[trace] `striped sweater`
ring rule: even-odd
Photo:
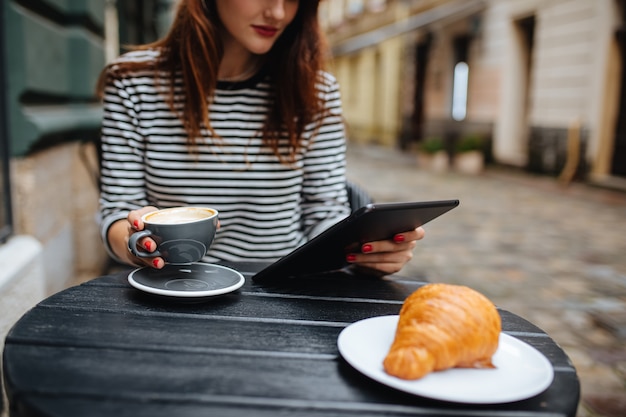
[[[283,256],[349,214],[345,184],[345,139],[339,92],[336,80],[329,74],[323,72],[317,89],[327,109],[320,126],[308,126],[302,138],[304,145],[293,164],[281,163],[268,147],[264,146],[259,135],[267,111],[270,92],[267,79],[261,75],[236,83],[219,82],[209,109],[211,123],[219,138],[211,139],[206,131],[193,154],[189,152],[182,122],[170,109],[160,87],[167,85],[165,76],[155,77],[154,71],[146,69],[118,77],[106,84],[104,98],[100,210],[102,237],[109,254],[115,258],[108,245],[106,233],[112,223],[127,216],[130,211],[150,204],[162,208],[183,205],[209,206],[218,209],[221,227],[204,261],[273,261]],[[156,51],[136,51],[121,56],[119,60],[154,60],[158,56]],[[182,80],[176,80],[175,107],[183,108]]]

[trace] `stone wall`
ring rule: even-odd
[[[59,145],[23,158],[15,158],[12,162],[12,181],[15,234],[31,235],[42,244],[42,259],[45,270],[46,294],[51,294],[75,283],[97,276],[103,271],[108,259],[100,239],[97,224],[98,193],[97,174],[98,163],[94,145],[90,143],[71,142]]]

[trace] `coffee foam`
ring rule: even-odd
[[[211,217],[216,213],[214,210],[208,209],[189,207],[184,208],[166,209],[151,213],[145,217],[145,221],[154,224],[179,224],[188,223],[205,219]]]

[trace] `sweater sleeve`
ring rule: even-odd
[[[113,253],[107,239],[107,233],[110,226],[118,220],[126,218],[130,211],[148,205],[145,186],[143,138],[140,132],[138,120],[137,101],[134,95],[132,80],[121,77],[113,77],[107,83],[104,90],[103,107],[104,112],[102,125],[101,142],[101,162],[100,177],[101,181],[100,202],[100,230],[102,239],[107,251],[112,258],[119,260]]]
[[[314,130],[314,134],[310,139],[306,154],[304,158],[303,173],[302,211],[305,234],[309,240],[350,214],[346,189],[346,141],[343,120],[339,87],[334,77],[326,73],[322,77],[320,92],[325,104],[324,113],[321,120]]]

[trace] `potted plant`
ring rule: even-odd
[[[448,168],[448,155],[445,149],[445,145],[443,139],[439,137],[429,137],[421,142],[418,148],[418,165],[426,169],[437,172],[445,172]]]
[[[484,145],[485,141],[483,137],[477,134],[469,134],[461,137],[455,146],[454,165],[455,170],[462,173],[471,174],[478,174],[482,172],[484,168]]]

